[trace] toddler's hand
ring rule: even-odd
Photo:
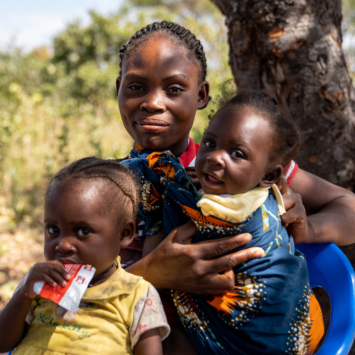
[[[187,167],[185,170],[187,174],[190,178],[195,186],[197,191],[201,189],[201,185],[198,179],[196,174],[195,167]]]
[[[293,236],[295,243],[304,243],[307,241],[308,231],[308,227],[306,211],[303,205],[301,196],[299,194],[295,193],[287,186],[284,191],[282,195],[284,202],[286,213],[280,217],[285,228],[287,228],[288,233]]]
[[[49,284],[54,287],[59,285],[65,288],[66,284],[66,280],[70,280],[70,276],[65,269],[64,265],[58,261],[48,261],[46,262],[38,263],[31,267],[27,275],[26,281],[22,287],[22,291],[24,296],[30,299],[33,299],[37,296],[33,289],[34,284],[39,281],[43,281]]]

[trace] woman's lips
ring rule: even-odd
[[[154,132],[166,130],[169,126],[169,124],[164,121],[153,119],[145,119],[143,120],[137,121],[136,124],[139,130],[146,132]]]

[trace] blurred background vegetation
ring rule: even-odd
[[[91,10],[89,24],[84,25],[79,20],[69,23],[65,29],[54,38],[51,46],[38,48],[29,53],[11,45],[6,51],[0,52],[0,233],[12,233],[18,230],[29,230],[38,235],[42,229],[42,210],[43,194],[51,176],[67,163],[82,157],[95,155],[106,158],[126,156],[132,145],[132,141],[125,131],[121,122],[115,95],[115,80],[118,73],[118,51],[133,33],[150,22],[162,20],[174,21],[190,29],[203,42],[208,62],[208,79],[211,85],[211,97],[218,95],[218,85],[232,76],[228,63],[228,45],[224,19],[217,8],[208,0],[125,0],[122,6],[106,17]],[[355,81],[355,0],[343,0],[343,27],[348,67]],[[198,112],[191,136],[198,142],[206,125],[209,108]],[[0,256],[4,252],[0,241]]]

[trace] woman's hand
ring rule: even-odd
[[[306,210],[308,223],[308,233],[305,239],[300,242],[315,243],[326,243],[333,242],[338,245],[347,245],[355,243],[355,217],[355,196],[352,192],[330,183],[316,176],[306,172],[299,168],[290,185],[293,191],[300,194],[304,206]]]
[[[152,283],[157,289],[170,288],[198,294],[209,294],[213,295],[228,292],[234,288],[235,281],[234,274],[232,270],[233,267],[249,260],[263,256],[265,252],[260,248],[252,248],[225,255],[226,252],[245,244],[251,240],[251,235],[245,234],[192,244],[191,240],[196,231],[196,227],[192,221],[175,229],[159,244],[157,248],[144,258],[126,269],[128,271],[144,277],[148,281]]]
[[[301,195],[294,192],[286,185],[283,190],[284,190],[282,195],[284,202],[286,213],[281,216],[282,223],[287,230],[289,234],[293,236],[295,243],[303,243],[307,242],[308,231],[308,227],[306,211],[303,205]]]
[[[70,280],[70,276],[67,272],[63,264],[58,261],[48,261],[46,262],[38,263],[31,267],[29,271],[25,282],[21,289],[23,295],[29,299],[33,299],[37,296],[33,290],[34,283],[39,281],[43,281],[49,284],[54,287],[59,285],[65,288],[66,284],[66,280]]]

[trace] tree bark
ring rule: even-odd
[[[342,48],[341,17],[341,0],[212,0],[226,17],[226,24],[229,30],[230,63],[238,88],[264,90],[277,99],[282,108],[292,116],[297,123],[300,130],[302,141],[298,161],[300,167],[338,185],[354,190],[355,184],[355,137],[354,133],[355,115],[355,94],[347,69]]]

